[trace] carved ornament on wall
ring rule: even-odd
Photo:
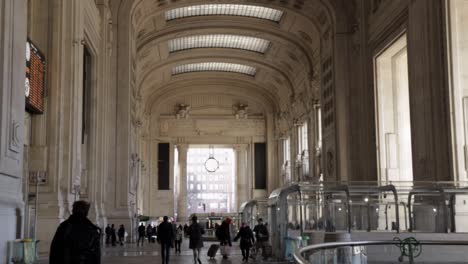
[[[248,117],[248,105],[246,104],[238,103],[240,104],[233,105],[233,108],[236,119],[247,119]]]
[[[188,119],[189,117],[191,107],[190,105],[182,104],[178,104],[176,107],[176,118],[179,119]]]

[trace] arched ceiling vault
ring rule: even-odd
[[[150,114],[158,111],[158,107],[164,102],[178,96],[198,94],[208,94],[231,95],[240,98],[242,98],[247,101],[251,101],[263,109],[265,113],[277,111],[276,107],[278,98],[273,98],[269,96],[269,94],[262,89],[258,89],[254,84],[249,84],[232,81],[227,81],[224,79],[213,80],[207,79],[201,79],[195,80],[191,79],[189,80],[181,80],[167,85],[150,95],[145,106],[145,113]]]
[[[143,97],[146,93],[148,84],[150,87],[154,87],[154,82],[150,82],[150,76],[161,77],[153,73],[159,73],[167,75],[170,75],[171,69],[177,65],[194,63],[199,62],[225,62],[249,65],[257,68],[257,77],[264,71],[277,76],[284,80],[284,87],[288,90],[290,94],[294,94],[293,84],[288,75],[284,71],[276,65],[272,65],[257,57],[253,56],[240,56],[232,55],[224,51],[214,52],[205,51],[203,52],[190,52],[187,54],[180,53],[160,62],[145,70],[145,73],[142,77],[141,84]],[[245,76],[245,78],[254,79],[249,76]],[[220,74],[218,73],[212,73],[215,76]],[[209,52],[209,55],[202,54]]]
[[[317,74],[320,69],[316,68],[320,63],[320,51],[325,43],[329,44],[334,17],[333,10],[341,0],[312,0],[308,1],[298,0],[261,0],[253,2],[246,1],[220,0],[215,2],[198,0],[133,0],[120,0],[120,12],[129,12],[133,32],[131,35],[135,38],[136,74],[136,84],[138,92],[143,99],[146,112],[163,96],[166,96],[170,89],[177,89],[181,92],[192,93],[202,78],[205,86],[215,86],[223,82],[228,83],[237,90],[247,91],[247,95],[257,93],[259,99],[274,104],[270,109],[278,110],[290,102],[292,96],[302,89],[310,89],[313,72]],[[262,6],[283,11],[283,16],[279,23],[249,17],[229,16],[205,16],[184,18],[166,21],[165,12],[176,8],[204,4],[234,4]],[[168,41],[178,38],[197,35],[211,35],[213,34],[225,34],[254,37],[268,40],[271,44],[265,54],[248,51],[218,48],[206,48],[169,52]],[[195,62],[226,62],[255,67],[257,71],[253,77],[234,73],[202,72],[173,75],[174,67]]]

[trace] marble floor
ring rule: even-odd
[[[138,247],[134,244],[127,244],[123,246],[107,247],[103,250],[102,264],[157,264],[162,263],[160,255],[160,244],[146,244],[142,247]],[[242,263],[242,255],[237,243],[235,243],[231,249],[231,256],[227,259],[223,259],[218,250],[218,252],[214,260],[210,260],[207,256],[207,250],[211,244],[210,242],[206,242],[201,254],[201,261],[205,264],[238,264]],[[192,251],[188,247],[188,242],[185,240],[182,246],[180,255],[175,255],[171,252],[170,264],[189,264],[193,263]],[[249,263],[281,264],[286,262],[277,262],[270,260],[262,261],[259,256],[257,262],[250,258]],[[39,264],[45,264],[49,262],[44,258],[39,261]]]

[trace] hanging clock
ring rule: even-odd
[[[219,168],[219,162],[213,157],[209,157],[205,162],[205,169],[209,172],[216,172]]]
[[[210,146],[209,158],[205,161],[205,168],[208,172],[212,173],[217,171],[219,168],[219,162],[214,157],[214,150],[213,146]]]

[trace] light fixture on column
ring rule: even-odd
[[[209,157],[205,162],[205,168],[208,172],[212,173],[217,171],[219,168],[219,163],[214,157],[214,148],[215,147],[211,146],[209,148]]]

